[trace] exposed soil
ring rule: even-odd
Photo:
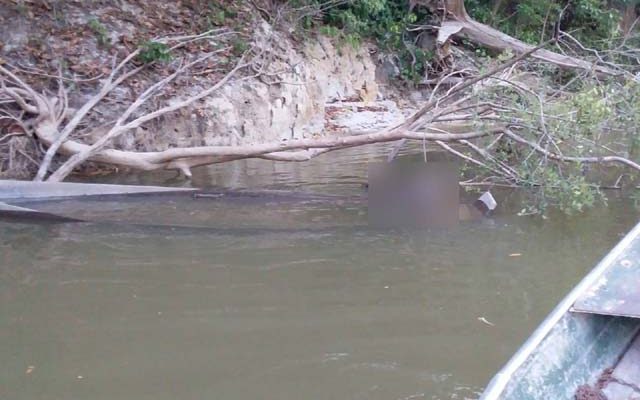
[[[102,1],[100,5],[80,0],[69,0],[61,2],[50,2],[11,1],[0,9],[1,36],[0,51],[4,63],[15,60],[17,67],[26,69],[35,68],[40,72],[56,76],[59,68],[65,76],[69,75],[77,79],[92,79],[110,72],[112,65],[109,61],[113,56],[126,54],[142,43],[158,37],[199,33],[224,26],[242,34],[248,32],[251,11],[246,4],[236,6],[233,2],[193,0],[184,0],[173,2],[161,2],[153,0],[130,0],[119,2]],[[183,48],[183,53],[192,53],[212,51],[211,43],[207,41],[194,41]],[[211,16],[220,14],[228,17],[212,20]]]
[[[6,0],[0,8],[0,65],[13,71],[38,90],[56,94],[61,81],[70,94],[69,104],[72,109],[80,107],[111,72],[115,64],[141,45],[163,37],[199,34],[212,29],[224,29],[236,32],[215,41],[203,40],[193,41],[171,52],[172,59],[189,59],[214,51],[218,52],[215,58],[199,66],[197,71],[192,71],[191,84],[187,85],[179,78],[167,86],[152,102],[156,103],[183,94],[188,87],[207,84],[216,81],[230,69],[244,49],[236,46],[249,36],[255,13],[248,2],[181,0],[173,2],[154,0],[95,1],[71,0],[53,2]],[[36,139],[28,136],[23,127],[4,117],[0,122],[0,178],[29,178],[37,167],[43,149]],[[153,82],[172,73],[176,63],[159,61],[150,65],[135,77],[126,81],[89,114],[80,128],[88,131],[115,119],[122,109]],[[104,173],[104,167],[89,168]]]

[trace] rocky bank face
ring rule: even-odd
[[[305,138],[320,134],[328,127],[326,114],[327,104],[338,104],[344,102],[372,104],[378,96],[378,86],[375,79],[375,66],[366,48],[355,49],[346,46],[339,49],[326,38],[320,38],[298,51],[289,39],[281,37],[276,42],[279,48],[271,49],[277,54],[269,68],[274,73],[260,78],[240,79],[230,82],[221,91],[206,99],[196,107],[158,122],[154,130],[157,134],[152,139],[142,130],[135,135],[131,135],[118,145],[127,148],[152,147],[160,151],[163,147],[205,145],[233,145]],[[265,23],[262,29],[271,30]]]
[[[286,33],[276,30],[266,22],[256,20],[258,45],[267,54],[268,64],[262,77],[235,77],[217,92],[193,106],[165,116],[114,140],[113,146],[122,150],[159,151],[169,148],[210,145],[235,145],[290,140],[343,132],[355,133],[380,129],[402,118],[402,114],[392,101],[382,101],[376,81],[376,65],[366,45],[356,49],[348,45],[338,46],[326,37],[311,37],[300,43]],[[112,63],[113,54],[98,46],[91,32],[72,37],[67,30],[83,27],[86,32],[92,21],[99,20],[109,34],[110,43],[121,43],[125,37],[135,37],[145,21],[122,17],[122,12],[152,18],[134,2],[125,1],[119,6],[98,5],[87,7],[82,3],[70,3],[65,11],[67,29],[46,36],[40,44],[68,57],[67,50],[72,49],[75,65],[106,65]],[[46,15],[0,13],[0,19],[8,24],[0,30],[5,36],[0,43],[3,56],[28,46],[31,36],[42,34],[50,27],[41,21],[49,21]],[[86,128],[80,140],[91,143],[103,135],[110,122],[116,119],[135,95],[135,91],[124,85],[113,90],[108,101],[95,107],[95,112],[86,118]],[[214,83],[200,77],[175,88],[173,101],[192,95]],[[96,79],[94,87],[83,86],[70,93],[70,106],[79,109],[96,91],[102,79]],[[32,141],[24,136],[12,139],[14,147],[27,151]],[[176,4],[159,2],[176,18],[184,12]],[[40,68],[39,64],[31,59],[24,68]],[[153,74],[144,76],[143,88],[154,79]],[[13,171],[0,171],[0,176],[15,177]],[[17,171],[28,169],[20,166],[9,169]],[[67,42],[70,36],[76,41]]]

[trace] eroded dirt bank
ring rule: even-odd
[[[270,56],[269,73],[258,77],[242,76],[233,79],[216,93],[189,107],[164,116],[114,140],[113,146],[124,150],[159,151],[178,146],[237,145],[311,137],[342,131],[358,132],[378,129],[403,117],[398,105],[386,95],[382,82],[386,81],[385,68],[377,66],[379,57],[371,44],[356,49],[350,46],[341,46],[322,36],[299,38],[287,31],[286,26],[272,26],[247,2],[224,6],[198,1],[168,2],[157,0],[125,0],[117,2],[98,2],[68,1],[52,3],[10,3],[0,9],[0,62],[43,90],[55,91],[59,76],[70,94],[69,104],[72,109],[81,107],[98,89],[114,68],[114,63],[141,43],[169,35],[191,35],[214,29],[235,32],[213,43],[193,42],[184,50],[193,54],[213,49],[221,53],[214,64],[194,72],[190,82],[178,80],[147,105],[147,110],[161,103],[186,97],[216,82],[239,56],[239,52],[257,38],[271,38],[259,44]],[[156,63],[138,77],[124,83],[89,115],[76,138],[90,144],[104,134],[104,127],[118,118],[130,102],[151,83],[169,74],[167,65],[176,59]],[[8,119],[0,121],[0,178],[28,178],[34,173],[43,147],[36,139],[27,136],[21,126]],[[211,19],[222,12],[227,18]]]

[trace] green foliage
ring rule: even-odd
[[[141,50],[138,59],[143,63],[149,63],[157,61],[164,62],[169,62],[172,58],[169,47],[166,44],[152,41],[147,41],[141,45]]]
[[[615,147],[618,154],[628,150],[631,158],[640,157],[640,95],[640,83],[627,83],[625,88],[618,82],[599,82],[575,78],[575,73],[560,73],[556,67],[548,66],[541,76],[554,86],[561,85],[566,92],[573,92],[572,96],[559,95],[552,101],[546,101],[544,89],[521,90],[507,85],[497,85],[483,88],[482,98],[494,104],[507,104],[509,111],[501,117],[514,119],[519,125],[518,135],[550,153],[593,157],[612,154],[611,146],[618,146],[619,142],[612,143],[612,132],[624,132],[622,138],[630,140],[627,148]],[[433,56],[427,44],[421,46],[418,26],[437,26],[441,18],[419,4],[410,13],[408,0],[354,0],[319,12],[321,20],[310,18],[304,20],[305,29],[315,26],[320,33],[335,38],[340,43],[357,46],[364,40],[374,40],[384,52],[391,53],[398,62],[401,80],[409,84],[421,80],[432,67]],[[556,35],[558,30],[569,33],[587,47],[603,49],[611,45],[617,32],[619,12],[605,0],[465,0],[465,6],[472,17],[526,42],[537,44]],[[607,200],[595,184],[590,183],[593,176],[587,164],[565,164],[519,143],[504,139],[494,143],[488,164],[493,171],[474,168],[475,178],[490,177],[505,164],[514,168],[514,179],[518,184],[530,187],[535,198],[522,212],[544,214],[551,207],[568,214],[578,213]],[[487,50],[462,40],[463,45],[474,50],[477,57],[483,59],[496,56]],[[298,6],[314,6],[320,10],[324,0],[292,0]],[[496,63],[514,57],[509,53],[497,55]],[[633,39],[627,39],[627,45],[634,46]],[[636,63],[633,59],[619,64]]]
[[[593,207],[597,201],[606,201],[604,194],[595,186],[587,182],[586,178],[581,175],[572,175],[568,177],[557,177],[558,186],[550,185],[546,186],[547,191],[556,199],[558,208],[563,212],[569,215],[583,212],[585,209]]]
[[[111,43],[108,34],[107,28],[96,18],[93,18],[88,21],[87,25],[92,32],[93,32],[96,37],[97,42],[99,46],[108,47]]]
[[[594,136],[595,132],[600,129],[600,124],[607,120],[613,114],[613,110],[609,100],[601,87],[594,86],[594,87],[582,91],[575,95],[573,99],[573,104],[576,111],[576,121],[583,133],[589,136]]]
[[[410,83],[420,80],[430,68],[434,56],[429,49],[421,48],[415,31],[410,28],[420,25],[438,24],[428,9],[417,5],[410,13],[407,0],[354,0],[331,8],[322,12],[322,25],[319,32],[328,36],[338,39],[340,43],[357,47],[365,39],[374,39],[383,50],[393,53],[399,61],[402,80]],[[466,0],[465,4],[468,11],[475,18],[511,35],[530,43],[538,43],[553,36],[557,27],[571,34],[587,46],[601,47],[616,34],[619,18],[618,11],[607,4],[606,0],[574,0],[568,3],[564,0],[525,0],[521,1],[505,0]],[[323,0],[297,0],[290,3],[299,6],[313,6],[320,10]],[[312,17],[304,17],[301,23],[308,30],[313,24]],[[485,49],[477,48],[478,57],[488,57]]]
[[[408,12],[408,2],[399,0],[355,0],[339,6],[331,8],[323,14],[322,26],[318,29],[320,33],[337,39],[339,44],[359,47],[364,39],[372,39],[376,41],[380,48],[397,56],[402,80],[409,83],[418,81],[423,77],[433,58],[433,54],[417,45],[417,34],[408,30],[412,25],[425,20],[427,15],[424,11],[418,12]],[[310,26],[310,20],[302,20],[306,29]],[[305,2],[320,6],[321,0]]]
[[[640,83],[633,81],[629,81],[618,91],[614,95],[617,101],[616,106],[616,115],[620,115],[616,120],[619,125],[619,129],[622,129],[626,134],[628,141],[629,156],[636,161],[640,161]]]
[[[29,9],[26,3],[27,2],[23,2],[20,1],[16,2],[16,9],[21,16],[27,16],[29,12]]]
[[[232,44],[232,51],[234,55],[239,56],[243,55],[248,49],[249,47],[246,41],[241,38],[237,38],[239,39],[234,40]]]
[[[220,10],[208,16],[207,17],[211,25],[219,26],[223,25],[226,19],[226,15],[224,11]]]
[[[319,32],[323,35],[330,37],[338,37],[342,34],[341,30],[334,26],[329,25],[325,25],[325,26],[320,27]]]
[[[207,21],[210,26],[221,26],[226,25],[229,19],[233,19],[237,17],[237,12],[228,5],[223,2],[213,1],[209,5],[209,12],[206,16]]]
[[[572,215],[583,212],[599,203],[606,203],[606,198],[596,185],[590,184],[585,177],[581,174],[576,173],[563,176],[555,166],[549,166],[546,168],[539,170],[538,179],[540,186],[534,188],[533,197],[532,201],[519,213],[524,214],[537,214],[546,215],[550,207],[553,207],[568,215]]]
[[[634,207],[636,210],[640,210],[640,189],[639,191],[636,187],[631,193],[629,197],[633,200]]]
[[[604,0],[574,0],[570,2],[558,0],[539,0],[503,1],[498,3],[501,7],[495,8],[496,0],[466,0],[465,4],[468,11],[476,19],[531,44],[535,44],[554,36],[555,29],[558,25],[563,31],[568,32],[586,45],[598,47],[603,44],[603,40],[609,39],[614,36],[618,27],[619,13]]]
[[[508,109],[507,120],[517,121],[521,127],[516,131],[520,137],[553,153],[576,157],[596,157],[601,155],[622,154],[631,147],[622,143],[627,138],[632,141],[638,139],[637,125],[640,121],[640,83],[622,83],[614,81],[597,85],[585,80],[572,88],[573,94],[550,101],[538,97],[532,91],[516,89],[512,86],[498,85],[485,88],[479,101],[507,104]],[[515,169],[518,184],[530,188],[532,195],[527,206],[522,210],[522,214],[547,214],[550,209],[558,209],[566,214],[575,214],[607,201],[595,182],[608,178],[599,171],[591,169],[589,164],[578,164],[558,161],[530,148],[508,140],[500,140],[493,146],[491,154],[499,162],[503,162]],[[481,170],[476,170],[476,180],[483,175]],[[494,175],[488,172],[485,176]]]

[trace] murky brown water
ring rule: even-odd
[[[579,217],[544,220],[514,216],[508,204],[493,219],[461,225],[449,231],[372,230],[367,227],[364,205],[304,202],[225,202],[190,215],[181,201],[156,199],[138,203],[84,203],[85,213],[118,206],[128,223],[152,219],[173,223],[176,215],[189,215],[188,225],[210,228],[176,228],[105,223],[44,225],[0,224],[0,399],[133,399],[137,400],[214,399],[475,399],[482,388],[553,306],[636,221],[638,214],[628,201],[611,199],[609,206]],[[372,153],[349,152],[322,157],[308,164],[281,164],[253,161],[199,170],[192,184],[202,186],[293,188],[327,193],[358,194]],[[169,174],[118,178],[129,183],[181,183]]]

